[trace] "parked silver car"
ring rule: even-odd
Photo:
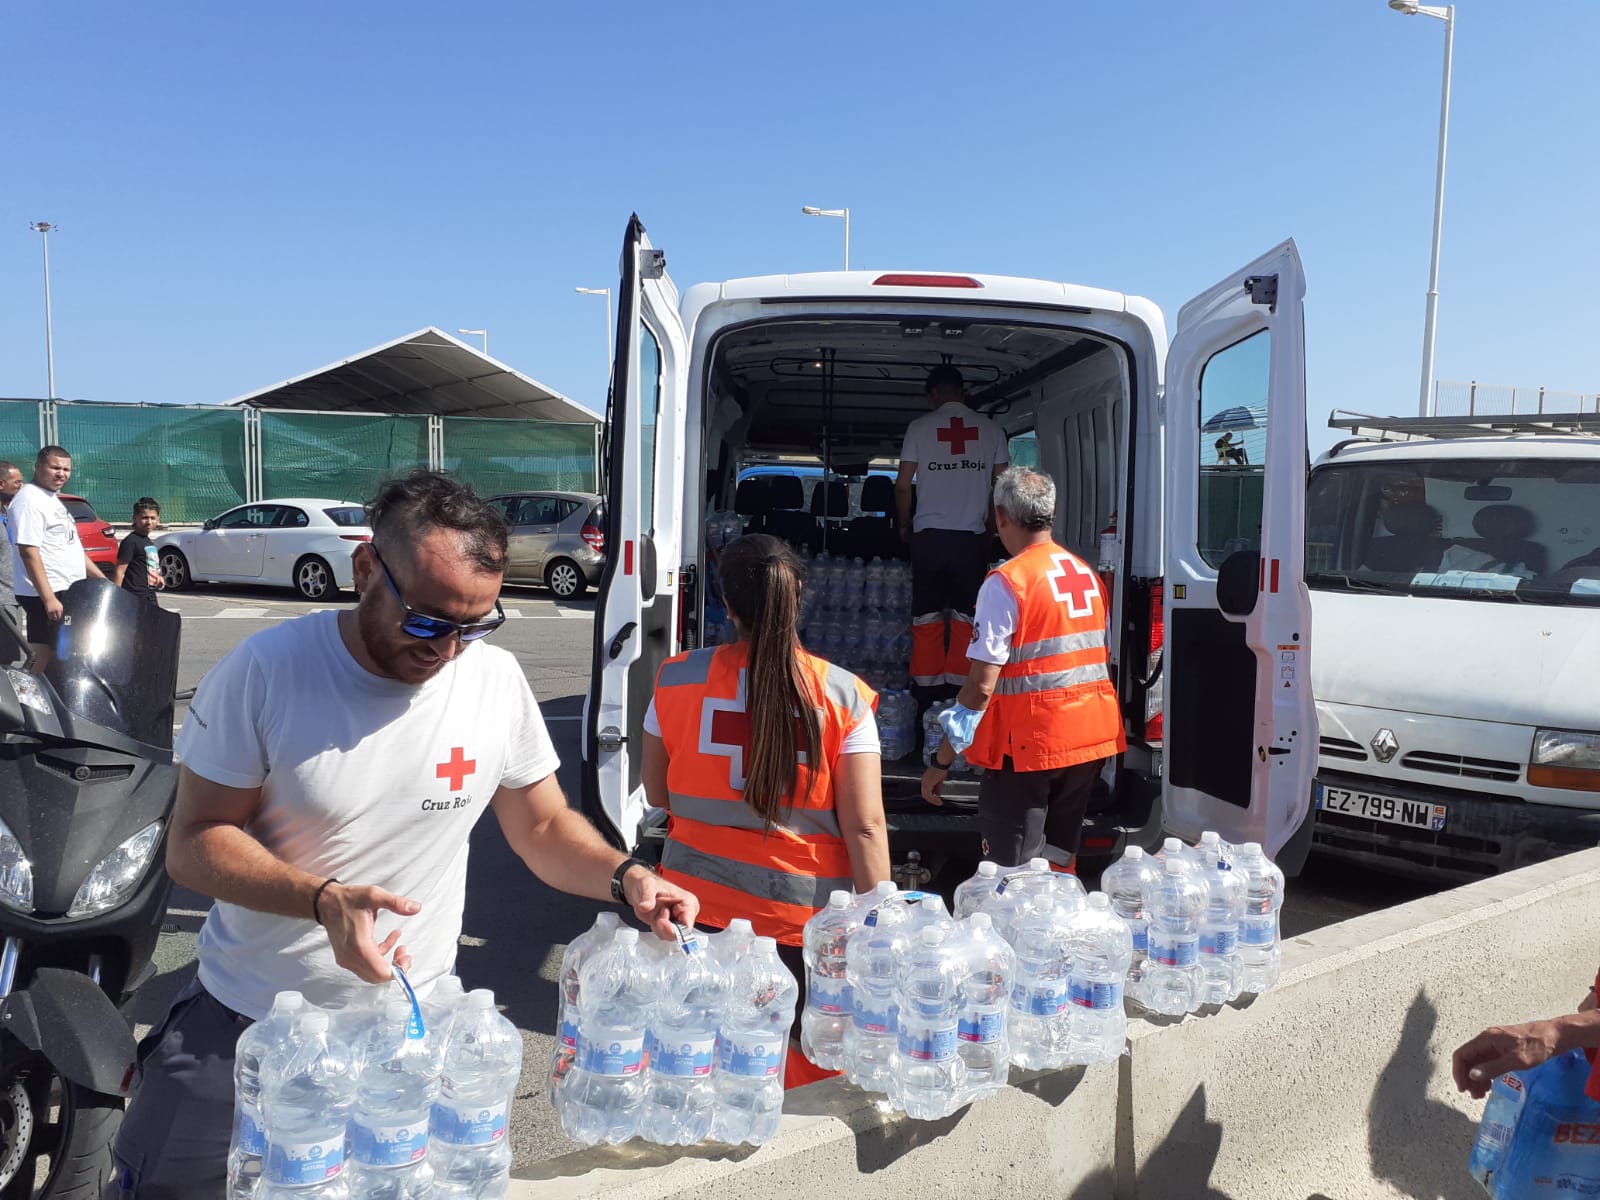
[[[563,491],[515,492],[491,497],[488,502],[501,510],[510,528],[507,583],[544,583],[558,599],[572,599],[583,595],[587,587],[598,584],[605,561],[605,504],[599,495]]]

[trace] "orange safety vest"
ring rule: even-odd
[[[661,666],[656,682],[655,706],[668,759],[669,825],[660,874],[697,894],[705,923],[724,928],[733,917],[749,918],[757,934],[800,946],[803,926],[836,889],[853,890],[853,871],[835,811],[831,769],[847,734],[876,709],[877,695],[851,673],[798,649],[800,668],[819,710],[820,762],[799,764],[793,802],[768,831],[743,797],[750,731],[746,705],[748,644],[740,643],[675,655]],[[808,799],[804,799],[807,777],[816,780]]]
[[[966,757],[970,763],[996,770],[1008,756],[1018,772],[1046,770],[1102,759],[1125,751],[1126,743],[1119,703],[1109,677],[1106,611],[1102,586],[1093,568],[1052,541],[1032,545],[993,571],[1013,594],[1019,614],[1007,661],[1001,668],[995,689]]]

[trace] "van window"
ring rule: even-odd
[[[1040,466],[1036,433],[1028,432],[1010,437],[1008,441],[1008,457],[1010,465],[1036,469]]]
[[[1264,330],[1213,355],[1202,370],[1199,401],[1200,449],[1198,511],[1200,553],[1208,564],[1217,568],[1234,553],[1259,551],[1264,476],[1271,335]]]
[[[661,358],[659,344],[647,325],[641,322],[639,343],[640,415],[640,444],[641,494],[642,502],[641,529],[653,534],[655,530],[654,518],[656,466],[656,433],[661,393]]]

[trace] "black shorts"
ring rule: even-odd
[[[60,623],[49,620],[43,601],[39,596],[18,595],[16,598],[26,617],[26,638],[31,645],[54,647]]]
[[[980,782],[979,819],[984,856],[1002,866],[1018,866],[1043,855],[1046,844],[1073,856],[1077,855],[1089,796],[1105,760],[1096,760],[1072,766],[1032,772],[1017,772],[1007,757],[1000,769],[986,771]]]
[[[913,616],[945,612],[955,613],[971,623],[977,594],[986,576],[993,543],[993,534],[929,529],[914,533],[911,548],[913,595]]]

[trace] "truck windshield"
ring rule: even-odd
[[[1310,479],[1307,503],[1306,567],[1308,584],[1315,589],[1373,591],[1464,599],[1570,606],[1600,606],[1600,459],[1472,459],[1332,464],[1318,468]]]

